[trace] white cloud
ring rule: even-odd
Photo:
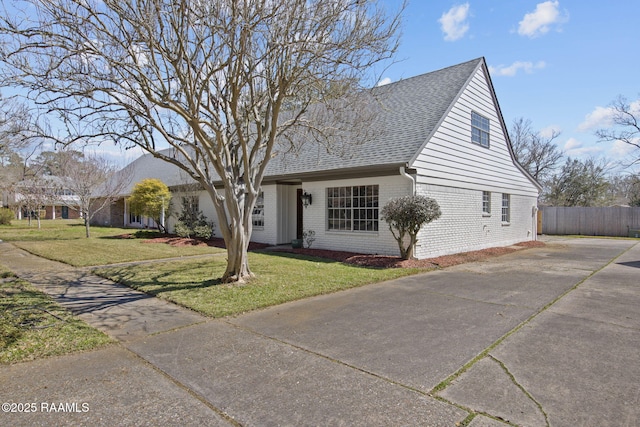
[[[538,69],[542,69],[546,67],[546,63],[543,61],[539,61],[535,63],[528,61],[517,61],[512,64],[507,66],[500,65],[496,67],[490,66],[489,69],[490,73],[495,76],[506,76],[513,77],[521,70],[529,74],[533,72]]]
[[[539,131],[540,135],[544,138],[551,138],[555,133],[555,135],[559,135],[560,134],[562,130],[560,126],[556,125],[551,125],[549,126],[544,128]]]
[[[462,38],[469,28],[467,20],[469,16],[469,3],[465,3],[465,4],[454,6],[448,11],[442,15],[438,21],[441,25],[441,28],[445,35],[444,39],[447,41],[454,41]]]
[[[604,148],[597,146],[586,146],[580,141],[572,137],[566,141],[566,142],[563,148],[564,154],[569,157],[577,157],[585,155],[590,155],[602,152]]]
[[[612,157],[619,158],[625,158],[637,149],[636,147],[623,141],[618,140],[613,142],[612,147],[609,152]],[[636,142],[640,143],[638,140]]]
[[[375,85],[378,86],[383,86],[392,83],[392,80],[388,77],[386,77],[382,79]]]
[[[558,25],[568,20],[567,16],[560,13],[559,6],[559,1],[547,1],[537,4],[535,11],[525,14],[524,18],[519,23],[518,34],[532,38],[545,34],[550,30],[552,25]]]
[[[614,110],[609,107],[602,107],[598,106],[590,113],[585,116],[585,120],[579,124],[577,130],[583,132],[599,128],[607,127],[612,125],[613,123]]]

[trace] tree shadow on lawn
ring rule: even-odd
[[[167,292],[189,290],[204,289],[224,284],[220,278],[215,278],[209,279],[199,282],[178,282],[174,279],[169,279],[173,272],[158,273],[152,277],[141,280],[134,280],[135,273],[129,273],[124,270],[110,270],[109,277],[117,276],[115,280],[119,283],[149,295],[156,296]],[[154,286],[150,290],[148,286]]]

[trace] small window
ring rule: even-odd
[[[510,195],[508,194],[502,194],[502,215],[501,219],[503,223],[509,223],[510,221]]]
[[[474,112],[471,112],[471,124],[472,142],[485,147],[489,147],[489,136],[490,132],[489,119],[478,114]]]
[[[260,192],[257,198],[254,208],[252,212],[252,223],[254,227],[260,228],[264,227],[264,193]]]
[[[491,192],[487,191],[483,191],[482,194],[482,210],[483,214],[488,215],[490,215],[491,211]]]

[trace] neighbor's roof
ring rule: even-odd
[[[330,171],[349,170],[367,167],[401,165],[408,164],[423,146],[444,115],[455,101],[480,64],[484,63],[483,57],[470,61],[375,88],[370,91],[380,107],[379,128],[386,130],[366,143],[349,145],[346,152],[337,153],[327,152],[326,148],[317,144],[307,143],[296,153],[281,154],[271,160],[268,165],[265,181],[272,177],[292,177]],[[146,154],[126,167],[135,169],[130,187],[124,193],[128,194],[135,184],[145,178],[158,178],[169,186],[181,185],[194,182],[175,166]]]

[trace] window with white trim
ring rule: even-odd
[[[504,194],[503,192],[502,197],[502,210],[501,221],[504,223],[509,223],[510,221],[510,195],[508,194]]]
[[[254,208],[252,212],[252,221],[253,227],[262,228],[264,227],[264,193],[260,192],[257,198]]]
[[[489,119],[479,114],[472,111],[471,114],[471,138],[473,143],[486,147],[489,147],[490,124]]]
[[[331,187],[327,189],[327,229],[333,231],[378,231],[378,211],[379,207],[378,194],[379,192],[378,185],[369,185],[365,186],[339,187]]]
[[[482,194],[482,213],[485,215],[490,215],[491,211],[491,192],[487,191],[483,191]]]

